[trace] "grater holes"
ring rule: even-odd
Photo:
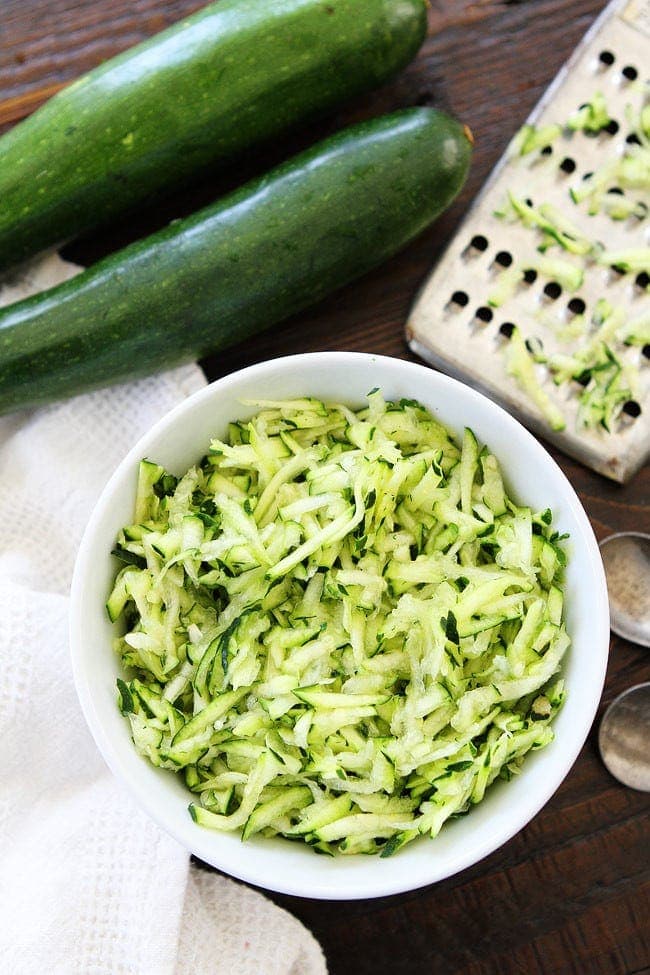
[[[549,156],[553,154],[553,149],[551,145],[550,144],[545,146],[541,149],[540,154],[543,156]]]
[[[513,261],[513,257],[508,251],[502,250],[497,253],[494,259],[494,263],[504,268],[508,268],[512,265]]]
[[[622,73],[623,77],[628,81],[633,81],[637,79],[638,75],[638,71],[633,65],[627,65],[623,68]]]
[[[489,240],[482,234],[475,234],[471,239],[462,252],[461,257],[465,259],[476,258],[485,252],[489,246]]]
[[[552,281],[547,283],[544,287],[543,292],[546,297],[553,301],[557,300],[562,294],[562,289],[560,285],[556,281]]]
[[[635,280],[635,284],[641,289],[646,290],[650,284],[650,276],[647,272],[643,271],[636,276]]]
[[[616,135],[619,131],[620,127],[619,123],[615,119],[611,119],[608,124],[603,127],[601,131],[606,133],[612,136]]]
[[[618,416],[616,422],[617,432],[621,434],[636,422],[642,411],[640,404],[633,400],[624,403]]]
[[[475,313],[475,318],[482,322],[486,324],[491,322],[493,318],[493,311],[487,306],[480,306]]]
[[[584,314],[586,309],[586,305],[583,299],[577,297],[571,299],[568,303],[567,307],[570,312],[575,315],[579,315]]]
[[[613,65],[615,61],[615,56],[611,51],[604,49],[599,54],[599,59],[600,63],[606,67],[609,67]]]
[[[528,351],[533,356],[542,354],[544,346],[543,347],[543,342],[538,336],[531,336],[525,340],[525,344]]]
[[[476,360],[484,352],[505,357],[514,344],[536,355],[530,337],[542,337],[545,351],[532,362],[539,383],[546,386],[562,410],[567,399],[567,438],[570,444],[572,428],[581,440],[580,422],[585,416],[576,413],[583,387],[569,381],[570,357],[579,348],[595,341],[598,330],[591,317],[597,297],[607,297],[615,308],[628,301],[631,315],[638,317],[650,292],[650,279],[635,283],[640,267],[620,278],[601,261],[598,247],[584,256],[575,247],[585,277],[579,289],[569,271],[564,281],[560,249],[536,224],[547,211],[533,213],[527,236],[520,227],[527,215],[515,226],[515,212],[505,210],[506,189],[521,201],[533,192],[536,206],[554,207],[560,223],[561,213],[575,214],[579,229],[594,242],[607,234],[609,255],[632,247],[650,224],[650,209],[645,221],[630,220],[639,193],[616,175],[617,166],[612,165],[608,177],[601,155],[633,154],[631,143],[642,141],[634,132],[636,115],[625,116],[622,104],[635,98],[639,83],[624,82],[623,67],[641,64],[637,76],[644,81],[643,58],[632,49],[618,46],[615,36],[609,40],[613,53],[608,64],[598,64],[599,52],[608,45],[604,37],[593,45],[576,74],[602,91],[618,129],[614,137],[603,129],[597,141],[587,142],[581,131],[568,131],[561,119],[590,93],[578,86],[565,89],[564,111],[553,117],[548,110],[534,119],[539,128],[548,120],[559,122],[560,131],[552,145],[552,153],[538,160],[543,147],[534,142],[537,152],[520,162],[517,178],[509,187],[502,173],[476,220],[467,221],[451,254],[457,258],[464,249],[467,256],[456,271],[475,272],[475,285],[465,274],[465,288],[472,286],[465,308],[454,307],[448,317],[450,332],[473,349]],[[631,383],[626,398],[637,399],[644,411],[640,421],[628,416],[624,420],[630,439],[650,417],[650,400],[646,406],[645,391],[650,378],[650,339],[637,330],[629,347],[623,349],[622,336],[630,333],[627,325],[620,330],[613,350],[627,367],[640,369],[640,390]],[[462,288],[461,279],[443,281],[448,265],[439,279],[443,303],[451,294],[448,287]],[[486,385],[497,392],[504,379],[505,367],[488,373]],[[562,289],[558,297],[550,297],[544,286],[555,283]],[[504,219],[498,234],[491,219],[492,210]],[[473,235],[486,236],[487,248],[475,248]],[[477,312],[484,306],[493,313],[490,325]],[[432,334],[430,341],[434,351],[445,348]],[[595,372],[586,382],[593,386],[603,378]],[[566,198],[570,188],[578,199],[574,205]],[[613,415],[622,413],[625,391]],[[500,261],[502,249],[513,261]],[[604,440],[599,449],[604,457],[608,446]],[[608,219],[615,220],[610,238]],[[553,269],[553,258],[558,256],[558,270]],[[566,263],[578,260],[569,252]],[[616,422],[610,423],[612,433],[616,434]],[[595,411],[588,419],[598,418]]]
[[[641,145],[641,141],[637,133],[633,132],[626,137],[626,143],[632,145]]]
[[[460,290],[456,290],[452,295],[449,302],[451,305],[455,305],[461,308],[466,307],[469,301],[469,297],[466,292]]]
[[[640,404],[635,400],[627,400],[622,407],[622,412],[627,416],[633,419],[637,418],[641,415],[642,409]]]

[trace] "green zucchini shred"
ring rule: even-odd
[[[542,150],[551,145],[561,134],[562,130],[559,125],[553,124],[537,127],[526,123],[515,136],[509,149],[510,156],[525,156],[533,152]]]
[[[596,91],[589,101],[579,107],[568,119],[566,125],[569,130],[586,132],[592,134],[597,134],[612,121],[607,106],[605,98],[602,92]]]
[[[472,809],[493,782],[517,774],[527,754],[553,740],[552,722],[566,693],[558,673],[570,641],[564,625],[562,582],[566,557],[550,511],[533,512],[508,496],[497,458],[466,429],[461,444],[423,407],[415,401],[386,402],[376,389],[360,411],[308,399],[248,404],[258,411],[251,419],[232,424],[225,440],[213,440],[204,460],[177,479],[147,460],[140,468],[135,522],[120,531],[116,550],[136,553],[118,575],[107,609],[122,631],[114,646],[130,677],[118,680],[118,706],[129,724],[136,749],[151,763],[181,776],[192,798],[188,811],[203,827],[300,840],[321,854],[393,854],[419,835],[436,836],[446,821]]]

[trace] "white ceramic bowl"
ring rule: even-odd
[[[108,483],[89,522],[79,551],[72,588],[71,611],[71,645],[76,686],[86,719],[105,760],[152,818],[198,858],[233,876],[264,888],[295,895],[328,899],[368,898],[412,890],[438,881],[474,864],[507,841],[543,807],[569,772],[589,732],[602,691],[608,650],[609,624],[605,578],[596,541],[584,511],[568,480],[540,444],[515,420],[488,399],[460,383],[426,367],[391,358],[357,353],[319,353],[293,356],[256,365],[226,377],[196,393],[159,421],[125,458]],[[550,746],[527,757],[521,774],[509,783],[497,783],[470,815],[448,823],[437,838],[416,840],[390,859],[362,856],[330,858],[316,855],[305,846],[278,839],[254,838],[243,844],[238,835],[209,831],[194,824],[187,811],[189,794],[174,774],[156,769],[135,753],[127,725],[117,709],[115,682],[121,670],[111,645],[113,632],[103,607],[116,569],[109,554],[118,530],[132,519],[137,464],[144,455],[180,475],[203,455],[212,436],[224,436],[227,421],[253,413],[239,402],[250,397],[276,399],[307,395],[360,407],[372,387],[380,387],[386,398],[415,398],[459,435],[467,424],[494,452],[504,468],[509,489],[516,499],[535,508],[552,507],[558,528],[570,534],[567,580],[567,624],[573,642],[564,667],[568,690],[567,700],[555,722],[556,738]]]

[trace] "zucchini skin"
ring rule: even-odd
[[[0,138],[0,269],[97,226],[216,165],[223,164],[248,147],[275,136],[300,121],[384,82],[413,58],[427,31],[424,0],[220,0],[88,73],[58,93],[32,115]]]
[[[390,257],[426,227],[453,199],[465,180],[472,150],[468,130],[447,116],[429,107],[403,110],[342,131],[208,207],[108,257],[71,280],[0,310],[0,412],[6,412],[150,373],[232,345],[304,308]]]

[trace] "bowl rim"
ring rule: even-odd
[[[69,620],[70,653],[75,687],[84,717],[104,761],[136,802],[157,825],[177,840],[186,850],[230,876],[266,890],[301,897],[331,900],[367,899],[413,891],[455,875],[476,864],[510,840],[546,805],[572,768],[586,740],[596,714],[604,684],[609,650],[609,612],[605,575],[598,545],[589,519],[567,476],[535,436],[498,404],[466,384],[422,364],[390,356],[360,352],[336,351],[293,354],[266,360],[225,375],[192,393],[160,418],[135,443],[118,464],[98,498],[86,526],[76,557],[70,593]],[[345,363],[380,365],[429,379],[442,390],[451,389],[493,413],[497,420],[524,436],[533,455],[558,479],[566,506],[579,531],[593,575],[593,615],[590,625],[597,637],[591,677],[592,694],[573,725],[572,739],[565,741],[561,761],[556,762],[542,789],[530,789],[507,824],[501,823],[495,835],[485,831],[482,841],[465,850],[460,849],[451,869],[436,870],[436,859],[430,858],[431,869],[413,878],[392,879],[388,869],[381,884],[359,881],[347,870],[340,880],[324,878],[322,883],[304,883],[290,871],[270,874],[255,867],[256,860],[229,855],[215,857],[210,849],[211,831],[197,829],[190,841],[187,828],[153,804],[143,783],[131,776],[122,766],[118,752],[95,707],[91,680],[85,663],[83,615],[84,611],[84,582],[94,560],[93,538],[111,507],[112,497],[124,474],[147,455],[147,447],[203,401],[253,378],[262,380],[265,376],[303,364],[308,360],[332,369]],[[318,862],[333,862],[319,856]],[[395,861],[381,860],[386,866]],[[274,843],[262,838],[261,844]]]

